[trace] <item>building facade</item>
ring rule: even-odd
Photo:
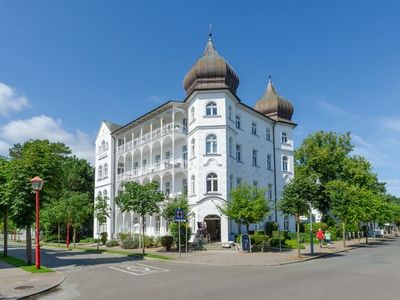
[[[120,126],[106,121],[102,122],[96,141],[96,162],[95,195],[106,196],[112,209],[111,216],[102,229],[94,219],[94,233],[107,231],[110,238],[116,238],[119,232],[140,233],[140,217],[133,213],[122,213],[115,204],[114,199],[122,190],[121,184],[125,181],[135,181],[143,184],[152,181],[157,181],[162,191],[171,197],[184,193],[187,194],[191,212],[189,218],[193,234],[200,227],[206,226],[211,240],[226,242],[233,239],[238,230],[237,226],[219,211],[218,207],[226,204],[229,200],[229,191],[244,182],[265,189],[271,212],[261,224],[252,224],[250,230],[262,229],[266,221],[274,221],[279,223],[281,229],[294,230],[294,219],[283,216],[275,208],[285,185],[293,176],[294,167],[293,154],[293,130],[297,124],[292,122],[293,106],[289,101],[278,95],[270,78],[264,94],[253,108],[242,102],[236,94],[240,79],[231,66],[217,52],[210,37],[203,54],[185,76],[183,84],[187,95],[183,101],[171,101],[164,104],[124,126]],[[147,235],[166,235],[168,230],[166,221],[159,214],[145,217],[145,230]]]

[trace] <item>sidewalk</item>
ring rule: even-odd
[[[306,249],[301,249],[301,258],[297,258],[297,249],[286,250],[286,249],[281,252],[277,250],[267,252],[247,253],[240,252],[219,250],[211,251],[198,251],[186,254],[182,253],[182,258],[177,258],[172,262],[179,263],[213,265],[248,266],[276,266],[286,264],[302,262],[346,251],[365,246],[365,238],[360,241],[358,239],[354,240],[346,241],[346,248],[343,248],[343,241],[337,241],[332,244],[330,248],[324,246],[320,249],[318,245],[314,245],[314,254],[310,256],[310,249],[309,245],[306,245]],[[371,240],[369,245],[373,245]]]
[[[57,272],[41,273],[31,273],[21,269],[0,261],[0,299],[18,299],[28,297],[48,290],[57,286],[63,282],[65,278],[64,275]]]

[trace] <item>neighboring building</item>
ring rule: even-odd
[[[108,196],[112,210],[112,214],[105,227],[99,229],[95,220],[95,236],[99,231],[107,231],[110,238],[116,238],[119,232],[139,232],[140,228],[139,215],[120,212],[114,201],[115,196],[122,191],[121,184],[125,181],[135,181],[142,183],[157,181],[164,192],[171,197],[183,193],[187,193],[191,211],[190,222],[194,233],[198,229],[198,225],[206,223],[211,239],[225,242],[232,239],[237,230],[237,226],[220,213],[217,207],[229,201],[229,192],[243,181],[267,190],[267,197],[272,211],[265,221],[277,221],[282,229],[294,230],[294,220],[283,216],[274,208],[284,186],[293,175],[293,130],[296,124],[292,122],[293,106],[289,101],[278,95],[270,78],[266,91],[253,108],[242,102],[236,94],[239,83],[238,76],[230,65],[216,51],[210,37],[203,55],[193,66],[184,78],[184,85],[187,95],[183,101],[171,101],[164,104],[124,126],[120,126],[104,121],[101,126],[96,141],[96,170],[95,195],[102,194]],[[145,217],[146,235],[163,235],[167,233],[166,222],[160,215]],[[263,227],[265,222],[251,226],[252,231]]]

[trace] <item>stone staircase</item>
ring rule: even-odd
[[[203,246],[204,250],[209,251],[221,251],[232,252],[236,252],[236,248],[235,247],[227,248],[223,248],[221,242],[211,242],[209,243],[205,243]]]

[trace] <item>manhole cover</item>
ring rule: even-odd
[[[34,288],[34,286],[17,286],[19,287],[15,287],[14,289],[19,290],[23,290],[30,289]]]

